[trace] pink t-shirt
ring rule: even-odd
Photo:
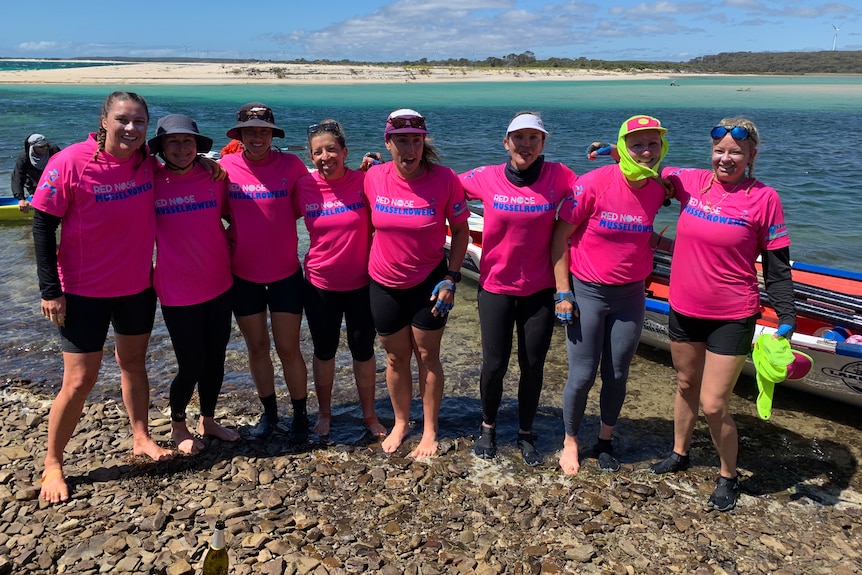
[[[287,278],[299,270],[297,220],[299,216],[294,207],[293,198],[301,186],[317,188],[304,163],[295,155],[272,150],[266,158],[259,162],[248,162],[242,153],[230,154],[219,160],[228,173],[228,192],[231,220],[229,231],[232,247],[232,267],[234,275],[248,281],[259,283],[271,283]]]
[[[480,285],[486,290],[493,293],[518,296],[527,296],[555,286],[550,252],[551,240],[558,207],[571,197],[576,175],[565,165],[554,162],[545,162],[538,180],[530,186],[518,187],[509,182],[505,174],[506,164],[476,168],[459,176],[468,199],[482,201],[484,208],[484,226],[480,267]]]
[[[348,291],[360,288],[368,284],[368,260],[371,243],[371,217],[363,187],[365,172],[348,170],[344,176],[336,180],[325,180],[317,171],[311,175],[317,185],[315,189],[303,188],[296,198],[300,213],[304,218],[310,241],[309,250],[304,259],[305,276],[311,284],[321,289],[335,291]]]
[[[227,234],[221,218],[227,207],[227,181],[212,181],[206,170],[196,164],[187,174],[174,174],[164,167],[158,168],[154,177],[156,224],[156,263],[153,282],[157,295],[164,306],[187,306],[205,302],[227,291],[233,283]]]
[[[579,177],[574,188],[573,209],[567,209],[567,203],[560,212],[561,219],[577,226],[571,238],[570,259],[570,272],[581,281],[608,285],[622,285],[643,280],[651,273],[653,265],[652,250],[650,246],[654,219],[664,199],[665,193],[662,186],[651,179],[640,189],[632,188],[616,164],[593,170]]]
[[[31,203],[38,210],[62,218],[58,256],[58,270],[62,288],[65,293],[89,297],[115,297],[136,294],[150,287],[155,236],[155,214],[153,210],[153,179],[154,159],[135,153],[130,159],[119,159],[100,151],[97,160],[92,159],[98,147],[94,133],[85,141],[71,145],[50,158]]]
[[[385,286],[400,289],[414,287],[423,281],[443,259],[447,226],[445,220],[455,223],[465,223],[469,216],[462,186],[458,177],[450,168],[438,165],[418,178],[408,181],[399,176],[392,161],[371,168],[365,175],[365,193],[372,210],[372,223],[375,231],[370,254],[369,273],[372,279]]]
[[[790,245],[779,194],[773,189],[757,181],[746,194],[751,179],[733,187],[714,181],[712,170],[665,168],[661,174],[674,183],[681,210],[677,228],[671,272],[669,299],[674,310],[691,317],[730,320],[750,317],[760,311],[759,290],[755,262],[761,251],[779,249]]]

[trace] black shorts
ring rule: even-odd
[[[342,318],[346,326],[348,346],[355,361],[363,362],[374,357],[374,344],[376,337],[370,306],[369,285],[351,291],[337,291],[325,290],[314,286],[306,279],[304,298],[305,315],[313,343],[314,355],[319,359],[326,361],[333,359],[336,354],[341,334]]]
[[[103,351],[109,326],[113,326],[115,333],[121,335],[140,335],[149,334],[153,328],[156,306],[156,295],[152,287],[134,295],[106,298],[98,298],[69,294],[65,294],[66,304],[66,314],[64,325],[59,328],[62,342],[62,351],[70,353],[89,353]]]
[[[287,278],[271,283],[256,283],[234,276],[233,295],[233,309],[235,316],[240,317],[255,315],[264,312],[268,309],[271,313],[278,312],[301,314],[303,307],[302,299],[303,289],[303,271],[299,270]]]
[[[445,258],[419,285],[405,289],[398,289],[384,286],[372,280],[370,290],[371,310],[376,330],[382,336],[391,335],[410,325],[424,331],[433,331],[445,327],[448,316],[434,316],[431,312],[434,302],[430,301],[431,293],[436,285],[444,279],[448,267]]]
[[[753,338],[759,314],[736,320],[715,320],[695,318],[678,313],[671,308],[669,315],[669,336],[671,341],[696,343],[705,341],[707,350],[718,355],[735,356],[748,355],[751,351]]]

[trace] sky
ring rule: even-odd
[[[552,57],[683,62],[700,56],[727,52],[810,51],[833,50],[862,50],[862,6],[859,0],[826,1],[808,0],[727,0],[676,2],[644,2],[625,0],[394,0],[326,0],[319,6],[310,1],[284,0],[223,1],[146,0],[141,2],[42,0],[38,2],[4,1],[0,58],[134,57],[174,57],[273,60],[318,59],[381,62],[458,59],[481,60],[531,51],[539,60]]]

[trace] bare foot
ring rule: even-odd
[[[205,444],[194,436],[188,428],[184,420],[183,422],[172,422],[172,440],[176,445],[179,452],[188,455],[195,455],[199,453],[205,448]]]
[[[140,439],[134,438],[133,451],[134,456],[147,456],[156,461],[163,461],[170,460],[173,456],[172,451],[161,447],[156,444],[148,434]]]
[[[377,438],[381,438],[386,436],[387,432],[385,427],[380,423],[378,418],[375,414],[364,418],[364,422],[367,429],[369,433],[373,436]]]
[[[564,443],[564,447],[560,455],[559,464],[565,474],[570,475],[576,475],[579,471],[580,466],[579,459],[578,447],[577,443],[570,443],[567,439]]]
[[[232,442],[236,441],[240,439],[240,434],[235,430],[221,425],[212,418],[202,416],[199,421],[197,428],[198,434],[207,437],[215,437],[223,441]]]
[[[319,413],[318,416],[317,422],[313,429],[314,433],[322,437],[329,435],[331,426],[331,414],[325,413]]]
[[[429,437],[424,434],[418,446],[410,453],[410,457],[417,459],[421,459],[434,456],[437,452],[439,443],[436,438],[436,436],[431,436]]]
[[[400,424],[397,421],[391,432],[383,441],[381,446],[385,453],[392,453],[397,450],[409,434],[409,427],[407,423]]]
[[[54,504],[67,501],[69,498],[69,491],[61,468],[53,468],[51,469],[46,469],[41,478],[41,488],[40,497],[45,500]]]

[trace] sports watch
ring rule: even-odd
[[[462,275],[460,271],[456,271],[448,270],[445,275],[446,277],[450,279],[455,283],[459,283],[462,279]]]

